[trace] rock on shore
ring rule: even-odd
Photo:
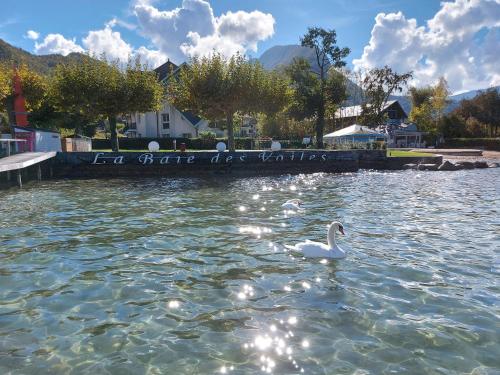
[[[437,171],[453,171],[465,169],[486,168],[491,168],[500,167],[500,163],[491,163],[489,164],[485,161],[477,161],[473,162],[465,161],[460,161],[456,163],[453,163],[447,160],[446,160],[441,164],[415,164],[411,163],[403,165],[403,169],[419,170],[420,171],[424,170]]]

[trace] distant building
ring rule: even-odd
[[[389,124],[384,126],[378,127],[377,130],[386,134],[388,138],[388,147],[405,148],[414,148],[425,147],[425,141],[422,139],[425,133],[418,131],[416,124],[412,123],[408,124],[402,123],[403,124],[393,125]]]
[[[246,137],[255,138],[257,134],[257,119],[251,116],[247,115],[245,115],[244,117],[243,115],[242,123],[240,129],[240,136],[242,137]]]
[[[164,99],[161,109],[156,112],[139,113],[137,112],[126,116],[127,130],[124,135],[131,138],[141,138],[145,137],[152,138],[188,138],[197,137],[201,131],[211,131],[220,136],[221,130],[210,128],[207,120],[203,119],[191,112],[179,110],[165,100]],[[168,60],[168,61],[154,70],[158,75],[158,79],[165,86],[170,78],[178,74],[180,67]]]
[[[356,106],[343,107],[339,108],[335,113],[335,123],[341,127],[345,127],[359,122],[359,119],[362,114],[362,105],[354,105]],[[406,113],[400,104],[397,100],[391,100],[384,105],[382,113],[387,114],[388,119],[387,123],[393,125],[397,125],[403,123],[408,117]]]
[[[377,127],[376,130],[379,134],[386,134],[388,147],[422,147],[426,145],[423,141],[423,137],[424,133],[419,132],[415,124],[404,124],[408,116],[405,111],[397,100],[393,100],[387,102],[383,108],[383,112],[388,118],[385,124]],[[343,128],[355,124],[359,119],[362,114],[362,108],[360,104],[355,106],[343,107],[337,110],[335,114],[335,121],[337,125]]]

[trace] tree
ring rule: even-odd
[[[441,76],[437,84],[434,88],[431,102],[434,114],[434,118],[436,122],[436,126],[441,121],[444,113],[445,109],[450,102],[448,97],[450,93],[446,79]]]
[[[319,71],[317,74],[319,79],[319,86],[316,98],[311,104],[315,106],[310,108],[310,112],[314,112],[316,119],[316,132],[317,148],[323,148],[323,136],[325,121],[325,117],[327,101],[327,86],[328,78],[327,74],[331,68],[343,68],[346,64],[344,60],[350,53],[350,49],[346,47],[340,48],[336,45],[337,41],[336,30],[326,30],[322,28],[315,27],[308,29],[307,33],[301,38],[301,45],[310,48],[314,50]]]
[[[285,68],[285,72],[288,76],[292,84],[293,90],[293,99],[289,109],[290,115],[295,119],[301,121],[314,118],[316,134],[321,143],[325,125],[325,117],[327,113],[334,114],[337,108],[347,97],[347,92],[346,77],[342,72],[335,69],[330,69],[326,76],[325,82],[323,84],[320,78],[312,69],[308,61],[302,58],[296,58],[290,65]],[[322,116],[321,124],[319,127],[317,119]],[[322,147],[319,142],[317,147]]]
[[[371,127],[376,127],[385,123],[385,116],[383,112],[386,104],[393,93],[401,93],[408,82],[412,77],[412,72],[400,74],[396,73],[387,65],[382,68],[375,68],[368,71],[362,82],[362,88],[364,89],[366,99],[362,106],[362,123]]]
[[[219,54],[215,53],[211,57],[194,58],[187,64],[183,65],[177,78],[171,79],[168,85],[168,95],[171,102],[178,108],[195,112],[211,121],[225,120],[228,133],[228,142],[229,150],[234,151],[234,117],[237,112],[244,114],[251,113],[264,113],[268,114],[277,113],[289,103],[290,91],[287,80],[278,73],[265,71],[259,63],[249,62],[242,56],[238,54],[228,59]]]
[[[48,87],[46,78],[31,70],[24,63],[14,69],[14,64],[0,64],[0,104],[7,112],[10,123],[14,123],[13,114],[13,77],[16,70],[20,79],[23,95],[26,101],[26,108],[28,112],[35,110],[41,106],[46,97]]]
[[[435,86],[428,86],[420,88],[412,87],[409,91],[412,104],[412,109],[409,116],[409,120],[417,124],[420,130],[424,131],[433,136],[437,136],[444,128],[448,132],[453,132],[450,128],[450,121],[443,122],[443,117],[444,111],[449,102],[448,98],[449,94],[447,83],[445,79],[441,77]]]
[[[109,64],[104,60],[100,61],[94,59],[86,58],[81,61],[57,66],[52,81],[51,93],[56,109],[92,120],[104,117],[108,119],[110,125],[111,139],[111,144],[113,151],[118,151],[119,147],[116,123],[116,118],[119,114],[135,112],[146,112],[156,110],[160,108],[164,90],[162,85],[158,82],[156,74],[152,71],[145,70],[145,66],[141,65],[140,60],[130,61],[125,68],[121,69],[117,62]]]
[[[11,93],[12,89],[12,70],[11,68],[9,69],[6,64],[0,64],[0,103],[4,101]]]
[[[496,136],[498,128],[500,124],[500,94],[498,90],[494,88],[479,93],[474,98],[466,100],[462,100],[457,108],[455,109],[454,113],[461,117],[466,121],[473,117],[475,120],[471,122],[469,128],[474,129],[478,129],[477,122],[478,122],[490,128],[490,136]]]
[[[415,87],[411,87],[409,90],[409,95],[412,106],[412,108],[416,108],[419,107],[425,103],[430,103],[434,92],[434,88],[431,86],[427,86],[419,88]]]

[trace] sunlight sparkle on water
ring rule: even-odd
[[[176,300],[173,300],[168,302],[168,307],[172,309],[175,309],[180,307],[180,302]]]

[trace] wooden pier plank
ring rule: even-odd
[[[18,154],[0,159],[0,172],[3,172],[17,170],[25,168],[44,161],[52,158],[56,156],[56,151],[50,152],[27,152]]]

